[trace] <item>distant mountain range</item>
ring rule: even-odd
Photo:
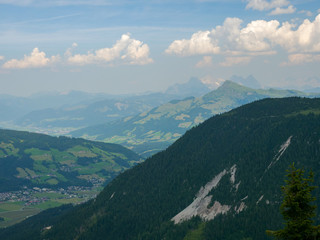
[[[199,96],[210,91],[199,79],[193,78],[189,82],[182,84],[177,84],[170,87],[164,92],[143,94],[139,95],[123,95],[93,94],[74,91],[62,93],[46,93],[36,94],[29,97],[17,97],[5,95],[0,95],[0,126],[4,128],[9,128],[19,130],[29,130],[52,134],[60,135],[72,130],[119,119],[128,116],[137,114],[146,111],[175,99],[182,99],[188,96]]]
[[[305,91],[305,92],[316,93],[320,93],[320,87],[316,87],[318,88],[310,88],[306,90]]]
[[[250,88],[258,89],[261,88],[261,84],[251,75],[245,78],[245,77],[238,76],[236,75],[232,75],[229,80],[244,86],[246,86]]]
[[[148,93],[137,95],[114,95],[98,93],[87,93],[78,91],[46,93],[35,94],[29,97],[17,97],[5,95],[0,95],[0,127],[8,129],[23,130],[48,134],[57,136],[67,134],[78,129],[114,121],[146,112],[174,100],[182,100],[186,98],[194,97],[199,98],[204,95],[221,86],[224,80],[220,79],[214,81],[211,79],[200,79],[193,77],[188,82],[171,85],[166,91],[157,93]],[[256,89],[261,87],[260,83],[251,75],[247,77],[237,76],[235,75],[230,77],[231,81],[240,85]],[[316,92],[318,89],[311,89],[307,92]],[[154,148],[161,149],[164,147],[159,145]]]
[[[165,92],[166,94],[178,96],[186,98],[187,97],[191,97],[191,96],[195,97],[199,97],[209,92],[210,92],[210,88],[199,80],[198,78],[192,77],[188,82],[181,84],[176,84],[172,86],[169,87]]]
[[[70,91],[72,92],[58,93],[43,93],[35,94],[29,97],[18,97],[7,95],[0,95],[0,121],[12,121],[22,117],[29,112],[43,109],[52,108],[58,108],[64,106],[71,106],[74,104],[86,102],[92,102],[111,97],[105,94],[93,94],[76,91]]]
[[[95,199],[75,208],[65,207],[44,212],[13,227],[0,231],[0,238],[4,240],[33,239],[66,239],[99,240],[106,239],[129,240],[137,239],[152,240],[166,239],[171,240],[231,240],[238,239],[265,240],[269,239],[264,231],[268,229],[275,230],[283,227],[283,220],[279,210],[282,200],[281,187],[284,183],[286,170],[293,161],[297,168],[312,169],[315,175],[315,184],[320,183],[320,171],[319,167],[320,151],[320,99],[295,98],[265,99],[248,104],[223,114],[216,115],[188,132],[166,150],[153,156],[142,163],[124,172],[114,179]],[[317,199],[316,204],[320,206],[320,193],[317,189],[314,193]],[[315,218],[317,225],[320,221],[320,217],[318,214]]]
[[[49,108],[31,112],[21,117],[14,122],[17,126],[32,127],[38,127],[43,129],[58,128],[77,128],[97,124],[114,120],[149,110],[154,107],[167,102],[173,98],[173,96],[159,93],[139,96],[127,97],[123,99],[107,99],[96,101],[92,103],[88,102],[80,103],[69,106],[66,106],[58,108]]]
[[[294,96],[299,96],[310,97],[317,96],[317,94],[305,93],[291,90],[261,89],[254,89],[229,81],[225,81],[221,87],[198,98],[191,97],[181,100],[175,100],[137,115],[124,118],[113,122],[92,126],[69,133],[75,137],[80,137],[88,139],[122,144],[127,147],[146,157],[166,148],[180,137],[188,130],[204,121],[214,115],[223,113],[244,104],[265,98],[274,98]]]

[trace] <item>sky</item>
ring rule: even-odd
[[[89,92],[101,92],[113,94],[123,94],[162,91],[172,84],[186,82],[192,77],[197,77],[205,83],[226,80],[233,75],[245,77],[252,75],[266,88],[273,87],[277,88],[306,89],[320,87],[320,0],[129,0],[7,0],[0,0],[0,94],[7,94],[19,96],[26,96],[39,92],[79,90]]]

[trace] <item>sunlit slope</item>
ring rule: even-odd
[[[56,188],[70,186],[74,185],[79,186],[91,186],[95,183],[103,183],[110,180],[120,172],[136,164],[140,159],[138,155],[120,145],[97,142],[93,142],[81,139],[62,137],[52,137],[45,135],[26,132],[6,130],[0,130],[0,192],[18,190],[24,187],[45,187]]]
[[[297,91],[268,89],[270,90],[254,89],[248,88],[230,81],[226,81],[221,87],[199,98],[189,98],[182,100],[172,101],[141,114],[125,118],[121,120],[100,125],[97,125],[72,132],[72,136],[80,137],[107,142],[118,143],[130,148],[144,156],[149,156],[156,152],[164,149],[176,140],[189,129],[201,123],[205,120],[214,115],[228,111],[234,108],[253,101],[264,98],[286,97],[293,96],[313,96],[313,95]]]
[[[282,219],[278,209],[282,200],[280,187],[284,184],[284,176],[289,165],[294,161],[296,167],[314,171],[316,184],[320,182],[319,160],[320,156],[320,99],[286,98],[282,99],[268,99],[255,102],[211,118],[188,132],[165,151],[157,154],[115,178],[96,199],[76,208],[55,222],[50,218],[37,228],[32,227],[32,220],[16,227],[34,239],[123,239],[127,240],[134,239],[156,240],[164,239],[175,240],[190,239],[205,240],[216,239],[220,240],[243,239],[268,240],[264,230],[282,228]],[[4,239],[23,239],[13,228],[5,231],[0,236]],[[320,193],[318,189],[315,193],[320,207]],[[50,225],[51,231],[40,230]],[[316,222],[320,220],[317,215]]]
[[[57,108],[48,108],[40,109],[36,111],[32,111],[22,116],[14,121],[15,125],[27,128],[38,128],[52,132],[52,129],[59,129],[63,128],[70,129],[76,129],[83,127],[115,120],[124,117],[140,113],[151,109],[172,99],[174,96],[158,93],[153,94],[128,97],[109,98],[97,101],[83,101],[71,105],[66,103],[66,104]]]

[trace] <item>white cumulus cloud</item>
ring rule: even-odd
[[[173,54],[182,56],[199,55],[211,55],[218,54],[230,57],[231,56],[248,57],[246,58],[228,58],[224,64],[226,67],[231,63],[241,63],[250,61],[250,57],[261,55],[267,55],[276,54],[279,47],[291,54],[304,53],[311,53],[320,52],[320,13],[313,22],[306,19],[298,26],[288,22],[281,23],[276,20],[267,21],[263,20],[258,20],[248,23],[245,27],[241,28],[242,20],[237,18],[227,18],[222,26],[218,26],[210,31],[196,32],[190,39],[176,40],[172,42],[165,52],[169,54]]]
[[[295,25],[291,24],[287,22],[283,24],[280,28],[278,28],[273,37],[270,38],[271,41],[279,45],[291,53],[294,52],[320,52],[320,13],[312,23],[309,19],[305,19],[301,25],[295,30]]]
[[[174,54],[182,56],[195,55],[222,54],[226,54],[237,55],[241,54],[245,51],[250,52],[262,52],[271,50],[270,42],[264,40],[265,38],[275,32],[280,22],[274,21],[269,22],[262,20],[254,21],[248,24],[245,28],[241,28],[242,20],[237,18],[227,18],[222,26],[218,26],[210,31],[198,32],[192,35],[191,39],[176,40],[164,51],[169,54]]]
[[[71,49],[67,50],[66,55],[68,55],[68,62],[71,64],[77,64],[81,65],[90,64],[101,64],[105,63],[114,64],[118,63],[123,64],[127,64],[142,65],[154,62],[149,56],[150,53],[149,46],[138,40],[132,39],[129,34],[123,34],[120,40],[119,40],[110,48],[105,48],[99,49],[94,52],[89,52],[86,54],[79,54],[71,55]]]
[[[0,56],[0,61],[4,60],[5,57],[4,56]]]
[[[185,56],[197,54],[208,54],[213,53],[211,54],[219,53],[220,49],[216,42],[212,41],[213,40],[210,36],[210,31],[200,31],[198,32],[193,34],[191,38],[192,39],[186,40],[187,39],[178,40],[174,41],[169,47],[166,51],[166,53],[172,54],[173,53],[179,55]]]
[[[51,58],[47,58],[45,52],[41,52],[38,48],[34,48],[30,55],[25,55],[23,59],[17,60],[19,59],[12,59],[8,61],[3,64],[3,68],[12,69],[16,69],[35,68],[45,67],[51,64],[57,62],[61,58],[58,56],[52,56]]]

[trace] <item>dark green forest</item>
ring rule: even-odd
[[[0,232],[0,239],[25,239],[14,229],[22,229],[26,233],[30,233],[30,239],[121,239],[158,240],[162,239],[235,240],[266,240],[271,238],[265,234],[267,229],[282,229],[283,219],[279,209],[283,198],[281,190],[285,178],[286,170],[291,163],[295,162],[296,167],[314,171],[316,184],[320,183],[320,99],[294,98],[267,99],[248,104],[221,115],[214,116],[198,126],[193,128],[168,148],[121,174],[106,186],[97,198],[73,209],[60,212],[59,221],[53,221],[49,218],[38,225],[32,225],[33,219]],[[225,172],[218,185],[207,194],[212,196],[208,208],[208,212],[216,201],[230,207],[226,214],[218,214],[213,220],[206,221],[200,216],[175,224],[171,219],[193,202],[201,188],[221,172]],[[313,192],[317,199],[316,204],[320,206],[320,193],[318,188]],[[315,224],[320,222],[319,214],[315,214]],[[49,231],[42,231],[46,226],[53,226]],[[236,170],[232,176],[231,170],[233,166]]]

